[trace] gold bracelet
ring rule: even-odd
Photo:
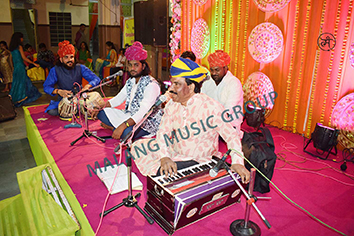
[[[129,127],[130,126],[128,122],[125,122],[126,126]]]

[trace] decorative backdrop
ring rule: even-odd
[[[210,46],[208,54],[220,49],[228,52],[232,60],[229,67],[230,71],[244,84],[247,77],[254,72],[260,71],[269,77],[278,95],[272,112],[265,122],[282,127],[291,127],[292,131],[302,133],[309,137],[317,122],[334,127],[331,123],[331,115],[335,105],[341,98],[350,93],[354,92],[354,68],[350,66],[353,61],[353,49],[351,45],[354,40],[353,0],[288,0],[276,1],[266,0],[211,0],[203,1],[181,0],[182,13],[181,18],[182,33],[181,40],[181,51],[191,50],[191,41],[192,27],[195,21],[201,18],[205,20],[210,32]],[[266,64],[255,61],[248,51],[248,39],[253,29],[264,22],[272,23],[279,28],[283,36],[283,48],[278,57]],[[333,50],[327,51],[321,50],[325,47],[333,46],[333,39],[326,37],[320,40],[320,45],[316,44],[318,37],[324,33],[329,33],[335,38],[336,44]],[[208,68],[207,56],[197,61]],[[270,12],[264,12],[258,6],[263,5]],[[281,6],[264,5],[272,2]],[[194,3],[205,2],[202,6]]]

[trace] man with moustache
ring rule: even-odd
[[[233,107],[239,105],[242,109],[243,105],[243,91],[241,82],[228,70],[228,66],[230,62],[230,58],[228,54],[221,50],[217,50],[208,56],[208,61],[212,79],[209,79],[204,82],[200,91],[205,94],[219,102],[224,106],[224,108],[229,110],[228,114],[232,116],[233,120],[231,122],[232,126],[236,128],[239,132],[244,117],[240,114],[234,114]],[[241,109],[240,113],[243,111]]]
[[[155,152],[150,152],[140,157],[135,157],[135,162],[141,173],[145,175],[174,175],[178,169],[182,169],[200,163],[210,161],[213,155],[221,157],[221,153],[218,152],[218,148],[219,135],[225,140],[229,149],[237,150],[231,152],[231,156],[232,162],[231,169],[239,174],[244,183],[249,181],[250,174],[244,166],[243,153],[242,155],[240,133],[235,129],[233,129],[231,124],[227,123],[222,120],[223,107],[215,100],[204,94],[200,93],[200,83],[206,76],[207,70],[201,67],[197,64],[189,59],[179,58],[171,66],[171,80],[172,84],[169,90],[172,99],[167,107],[165,107],[164,114],[156,138]],[[151,140],[137,140],[131,149],[135,151],[135,147],[141,147],[144,142],[149,142],[151,147]]]
[[[56,66],[51,69],[48,76],[43,84],[43,88],[46,93],[52,96],[58,95],[58,99],[56,101],[52,100],[46,111],[50,115],[57,116],[59,115],[58,108],[59,103],[62,98],[69,97],[73,95],[74,84],[82,85],[82,78],[86,79],[89,83],[81,90],[86,90],[90,88],[99,84],[100,80],[93,72],[83,65],[76,64],[75,59],[75,48],[69,41],[65,40],[57,45],[59,45],[58,54],[60,58]],[[62,117],[65,119],[66,117]]]
[[[117,139],[123,138],[133,129],[134,125],[142,120],[144,116],[155,103],[160,94],[160,87],[158,83],[150,74],[151,72],[148,63],[146,62],[147,56],[147,51],[143,49],[143,45],[137,41],[133,43],[133,45],[126,49],[125,55],[128,62],[128,71],[130,76],[125,85],[115,97],[107,101],[102,110],[92,115],[102,121],[101,125],[105,128],[112,129],[113,131],[112,138]],[[147,135],[154,135],[159,127],[162,115],[162,110],[156,108],[155,110],[136,131],[133,137],[135,139]],[[125,106],[123,110],[114,108],[125,102]]]

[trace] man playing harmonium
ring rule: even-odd
[[[207,71],[194,62],[188,59],[179,58],[172,64],[170,72],[172,85],[169,89],[171,99],[165,108],[163,117],[158,131],[156,137],[156,143],[152,144],[151,140],[138,140],[132,146],[131,153],[137,166],[142,174],[147,175],[160,175],[158,174],[172,175],[176,173],[178,169],[183,169],[189,166],[209,161],[215,156],[222,156],[218,151],[219,134],[226,141],[228,148],[236,150],[231,152],[231,156],[232,162],[231,169],[239,174],[244,183],[249,181],[250,175],[244,164],[239,131],[235,130],[230,123],[226,122],[222,117],[225,113],[222,105],[206,95],[200,93],[200,82],[205,78]],[[150,150],[152,145],[156,147],[154,152],[149,152],[146,155],[134,156],[134,150],[141,147],[144,142],[148,144]]]
[[[89,69],[83,65],[77,65],[75,62],[75,49],[73,45],[69,43],[69,41],[65,40],[59,44],[58,54],[60,58],[60,62],[54,67],[50,71],[48,76],[43,84],[43,88],[46,93],[53,96],[60,95],[57,101],[52,100],[46,111],[49,115],[58,116],[60,113],[58,109],[59,104],[63,98],[66,99],[73,96],[73,92],[74,84],[82,85],[82,78],[86,79],[90,84],[85,85],[82,91],[87,90],[93,86],[100,84],[100,79]],[[61,119],[67,119],[72,117],[72,114],[62,114]]]

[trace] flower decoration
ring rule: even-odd
[[[275,12],[280,10],[286,6],[290,1],[291,0],[254,0],[254,2],[260,10],[264,11],[265,12]]]
[[[243,84],[244,97],[244,101],[253,101],[256,105],[257,107],[261,107],[265,109],[265,117],[269,116],[272,110],[274,105],[273,102],[270,97],[270,93],[274,93],[274,88],[272,83],[268,76],[261,72],[255,72],[248,76],[248,77],[244,85]]]
[[[193,0],[194,4],[199,5],[197,6],[201,6],[205,4],[208,0]]]
[[[248,48],[251,55],[257,62],[263,63],[267,63],[271,62],[277,58],[280,54],[283,48],[283,36],[281,31],[275,24],[266,22],[267,23],[262,23],[256,26],[252,31],[249,37],[248,42]]]
[[[180,55],[180,50],[181,30],[181,11],[182,13],[181,4],[181,0],[171,0],[172,16],[171,22],[173,25],[171,28],[172,34],[171,32],[170,39],[170,43],[169,43],[171,54],[172,55],[171,62],[174,62]]]
[[[194,22],[191,34],[191,49],[195,54],[198,59],[201,59],[205,57],[209,49],[210,43],[210,34],[208,26],[205,20],[201,18]]]
[[[350,47],[349,57],[350,61],[350,64],[353,69],[354,67],[354,42],[353,42]]]
[[[354,93],[350,93],[338,101],[333,110],[331,118],[331,122],[333,126],[341,130],[338,138],[340,143],[345,147],[348,148],[354,148]]]

